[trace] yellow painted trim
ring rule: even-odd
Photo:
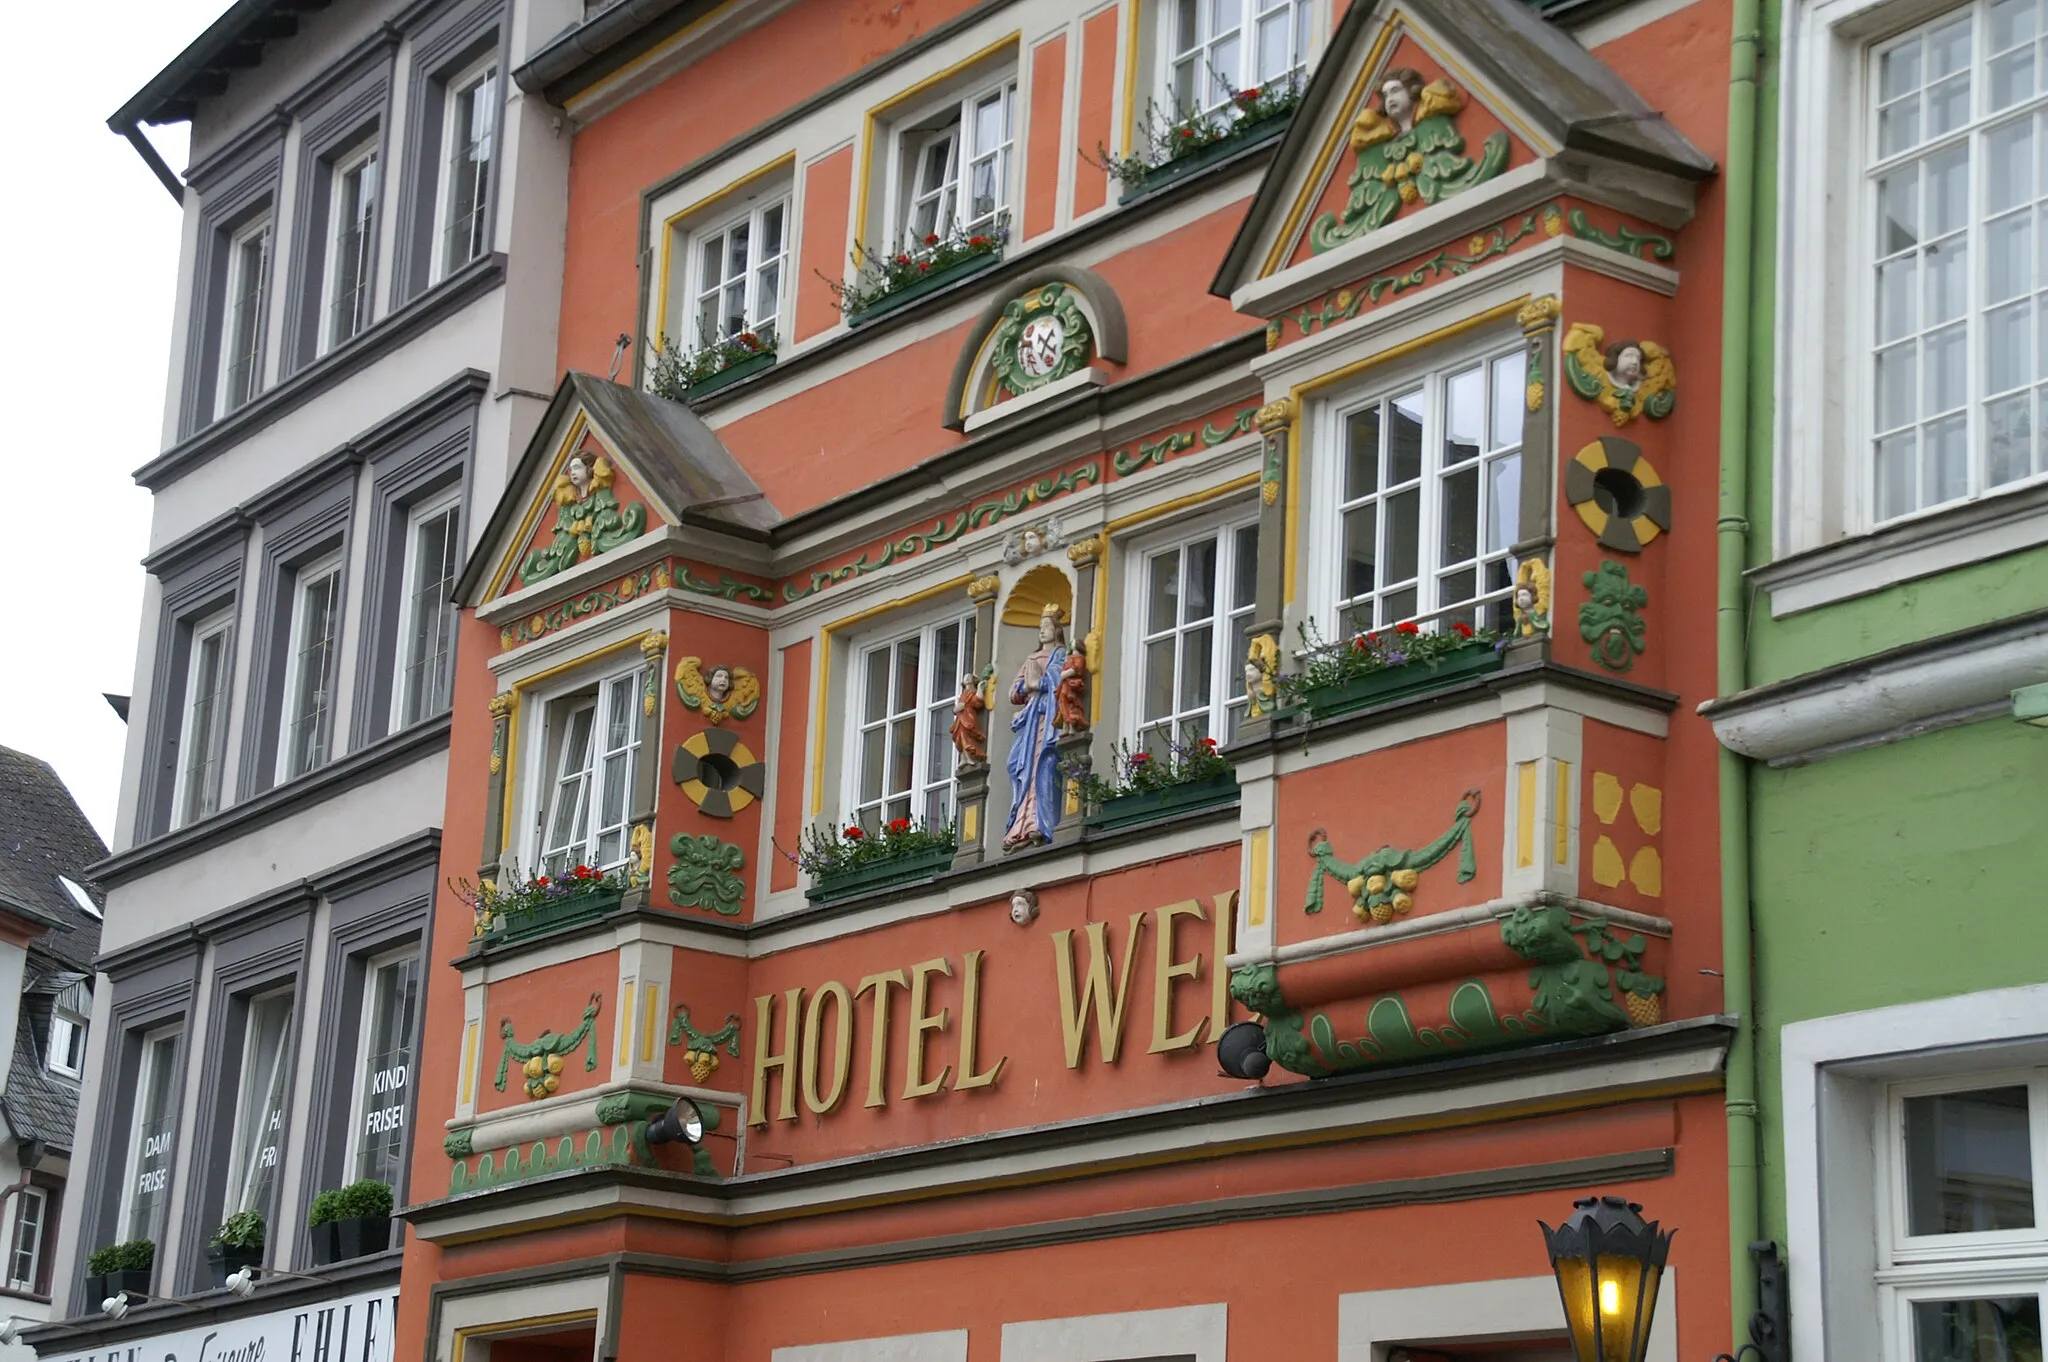
[[[573,116],[623,83],[632,79],[649,66],[663,59],[692,38],[699,30],[718,19],[738,4],[741,0],[727,0],[662,42],[607,76],[599,83],[572,97],[564,107]]]
[[[1570,848],[1570,831],[1569,814],[1571,807],[1570,795],[1571,783],[1571,763],[1560,760],[1556,762],[1555,839],[1554,854],[1555,864],[1562,866],[1568,864]]]
[[[517,766],[522,709],[521,694],[516,688],[508,692],[510,703],[506,713],[507,732],[500,809],[500,860],[509,846],[514,829],[513,814],[516,807],[518,787]]]
[[[1250,834],[1249,863],[1249,896],[1247,906],[1247,924],[1253,928],[1263,927],[1267,921],[1269,900],[1268,865],[1270,850],[1270,829],[1260,828]]]
[[[654,331],[657,337],[664,336],[666,321],[669,314],[672,248],[678,224],[741,192],[751,183],[787,169],[794,175],[795,153],[791,152],[766,165],[744,175],[665,218],[660,227],[661,236],[656,299],[659,324]],[[785,212],[784,239],[788,245],[794,222],[793,215]],[[688,346],[688,338],[683,336],[677,343]]]
[[[812,794],[809,811],[814,817],[823,812],[823,783],[827,743],[828,703],[830,692],[830,660],[834,635],[872,618],[914,605],[946,593],[963,589],[972,576],[963,574],[905,596],[867,608],[832,622],[819,631],[813,728],[808,740],[812,745]]]
[[[963,842],[971,844],[979,841],[979,804],[968,804],[962,811],[961,823],[962,827],[961,837]]]
[[[598,1321],[598,1310],[586,1309],[457,1328],[453,1338],[452,1362],[463,1362],[467,1342],[471,1337],[484,1339],[563,1324]]]
[[[1291,505],[1298,508],[1301,489],[1300,472],[1302,431],[1311,414],[1305,400],[1309,395],[1362,373],[1504,319],[1512,319],[1531,296],[1526,294],[1514,300],[1452,322],[1429,333],[1391,347],[1291,387],[1290,392],[1297,418],[1288,428],[1288,486]],[[1286,518],[1287,531],[1283,558],[1284,604],[1292,604],[1296,587],[1301,515],[1297,509]]]
[[[474,1106],[478,1042],[480,1027],[478,1022],[470,1021],[465,1024],[458,1102]]]
[[[861,240],[868,225],[873,154],[879,137],[881,121],[892,112],[978,64],[991,60],[1005,48],[1021,46],[1021,30],[1014,30],[1006,36],[868,109],[864,117],[860,173],[856,196],[855,241]]]
[[[1135,107],[1140,81],[1137,69],[1141,37],[1143,5],[1137,0],[1123,0],[1125,10],[1124,83],[1122,106],[1122,139],[1119,147],[1124,154],[1131,154],[1135,139]]]
[[[1368,52],[1340,108],[1331,132],[1311,163],[1306,180],[1291,207],[1257,276],[1263,278],[1282,270],[1295,242],[1305,217],[1320,196],[1339,148],[1349,146],[1349,130],[1372,77],[1379,71],[1408,20],[1398,8],[1389,13],[1387,21]]]
[[[1535,818],[1539,760],[1520,762],[1517,767],[1517,816],[1516,867],[1525,868],[1533,865],[1535,841]]]
[[[546,506],[552,502],[551,489],[568,457],[588,425],[588,412],[579,410],[540,485],[540,494],[534,496],[516,534],[511,539],[506,554],[494,573],[485,598],[490,599],[502,595],[511,576],[519,551],[529,540]]]
[[[651,983],[643,986],[642,1029],[640,1040],[640,1053],[642,1063],[651,1063],[655,1057],[655,1044],[658,1032],[660,995],[658,984]]]
[[[628,980],[621,986],[621,998],[613,1063],[631,1063],[631,1032],[633,1001],[637,984],[635,980]]]
[[[635,1218],[739,1228],[1042,1185],[1255,1153],[1284,1151],[1401,1135],[1502,1125],[1521,1120],[1647,1101],[1697,1096],[1723,1091],[1722,1075],[1712,1073],[1663,1082],[1546,1097],[1475,1111],[1436,1113],[1311,1132],[1285,1131],[1236,1141],[1200,1144],[1181,1149],[934,1188],[913,1188],[835,1203],[831,1206],[728,1217],[642,1206],[625,1213],[611,1206],[567,1213],[524,1224],[448,1236],[436,1242],[457,1245],[542,1234],[560,1228],[617,1218]]]

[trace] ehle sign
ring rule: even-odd
[[[61,1359],[45,1357],[44,1362],[390,1362],[397,1295],[391,1290],[311,1303],[302,1308],[219,1321],[173,1334],[156,1335]]]

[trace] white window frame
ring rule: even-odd
[[[404,556],[400,600],[400,617],[395,649],[390,721],[391,731],[395,732],[443,713],[448,707],[452,693],[456,637],[460,616],[452,595],[444,608],[450,613],[445,672],[438,684],[439,696],[410,721],[406,718],[408,673],[415,664],[410,652],[418,619],[416,593],[420,584],[420,532],[426,524],[445,515],[453,515],[450,540],[454,549],[456,576],[460,573],[462,548],[461,490],[458,486],[413,508],[406,518]]]
[[[1013,68],[981,82],[960,96],[935,101],[899,121],[891,142],[891,188],[884,237],[893,250],[919,248],[926,233],[946,237],[954,228],[984,234],[1011,223],[1017,212],[1016,179],[1022,162],[1018,75]],[[918,176],[925,148],[942,135],[953,138],[950,173],[937,193],[941,206],[950,198],[952,214],[939,217],[928,231],[913,239],[915,208],[920,199]],[[996,157],[997,177],[994,212],[971,221],[962,216],[962,202],[971,186],[972,164],[992,155]],[[974,145],[972,155],[965,154],[973,135],[975,108],[993,95],[1007,101],[1005,139],[993,149]],[[935,126],[951,111],[950,131]]]
[[[48,1240],[48,1190],[40,1186],[26,1185],[19,1190],[13,1218],[13,1231],[8,1242],[8,1286],[11,1291],[38,1294],[38,1285]],[[36,1208],[34,1245],[30,1251],[28,1275],[24,1277],[17,1272],[23,1239],[23,1230],[27,1209],[32,1203]]]
[[[268,319],[276,252],[273,215],[267,210],[233,232],[228,239],[220,312],[214,418],[227,416],[259,397],[266,387]],[[237,300],[246,287],[245,247],[259,236],[263,242],[253,298],[254,324],[246,390],[237,398],[234,380],[235,338],[241,314]]]
[[[1322,6],[1318,0],[1238,0],[1237,27],[1231,30],[1238,55],[1235,71],[1216,70],[1238,92],[1293,78],[1304,86],[1315,59]],[[1213,0],[1191,0],[1197,15],[1197,37],[1194,47],[1180,48],[1178,24],[1180,0],[1156,0],[1151,8],[1153,41],[1156,57],[1152,83],[1157,117],[1173,121],[1192,113],[1231,112],[1230,91],[1186,105],[1176,91],[1176,69],[1193,61],[1195,90],[1213,95],[1211,69],[1219,35],[1210,27],[1214,8]],[[1274,77],[1259,77],[1256,70],[1258,28],[1284,19],[1288,26],[1290,56],[1296,57],[1285,71]]]
[[[89,1017],[64,1003],[64,998],[70,995],[72,990],[67,990],[53,1005],[46,1065],[52,1072],[76,1080],[82,1078],[90,1025]],[[67,1054],[71,1046],[73,1036],[77,1038],[78,1062],[75,1066],[60,1061],[60,1056]]]
[[[1830,0],[1785,5],[1780,39],[1785,74],[1780,131],[1778,278],[1802,283],[1777,290],[1774,562],[1758,574],[1777,616],[1852,598],[2048,541],[2048,487],[2040,477],[1880,524],[1875,523],[1871,428],[1873,408],[1872,243],[1875,235],[1866,151],[1871,147],[1870,51],[1882,41],[1943,11],[1915,0]],[[1972,260],[1973,295],[1981,264]]]
[[[430,283],[438,283],[456,270],[489,253],[491,244],[487,239],[482,249],[460,260],[453,259],[449,235],[453,225],[455,156],[457,140],[461,133],[460,119],[468,95],[485,81],[497,81],[490,106],[492,123],[487,138],[490,148],[490,159],[479,195],[481,205],[478,212],[487,228],[492,223],[492,206],[499,161],[502,156],[506,94],[496,52],[451,75],[445,83],[434,215],[434,235]]]
[[[155,1057],[163,1041],[170,1043],[165,1062],[177,1067],[181,1058],[183,1027],[182,1022],[150,1029],[142,1035],[133,1107],[128,1123],[129,1129],[118,1220],[120,1240],[157,1236],[138,1232],[132,1221],[144,1154],[143,1135],[147,1099],[155,1074]],[[171,1175],[175,1167],[177,1133],[183,1093],[175,1087],[169,1091],[170,1145],[163,1170],[164,1224],[169,1225],[169,1200]]]
[[[782,335],[781,317],[791,300],[792,230],[792,195],[780,190],[680,235],[685,256],[686,290],[679,300],[678,345],[684,349],[702,348],[740,333],[723,331],[722,319],[715,334],[707,334],[700,321],[703,304],[712,293],[721,293],[731,282],[723,277],[713,282],[706,277],[702,248],[712,239],[725,239],[742,225],[747,229],[747,261],[741,276],[745,321],[740,331],[750,331],[766,342]],[[763,257],[760,252],[766,216],[780,209],[781,216],[780,248],[775,255]],[[777,274],[774,306],[764,310],[760,298],[763,276],[773,267]],[[728,260],[729,244],[720,247],[720,261]]]
[[[925,777],[935,750],[952,751],[950,729],[953,701],[960,691],[960,674],[974,669],[974,647],[966,632],[980,627],[975,610],[931,614],[914,624],[904,622],[887,631],[878,630],[854,640],[848,648],[841,750],[840,827],[853,824],[866,808],[876,810],[877,825],[892,821],[886,815],[890,802],[906,800],[913,823],[922,817],[930,795],[943,788],[947,820],[957,817],[956,759],[947,763],[943,780],[929,780]],[[888,718],[871,722],[864,715],[864,680],[868,657],[878,650],[889,649],[892,684],[898,644],[917,638],[920,677],[914,710],[912,778],[908,792],[883,795],[879,800],[862,802],[860,788],[862,743],[869,729],[888,730],[906,711],[890,710]],[[962,626],[961,638],[967,642],[956,675],[939,678],[926,673],[927,662],[934,657],[936,632],[950,626]],[[886,747],[883,784],[887,785]],[[998,690],[1007,683],[998,677]]]
[[[335,759],[334,736],[338,731],[337,716],[343,625],[344,562],[339,551],[308,562],[292,572],[292,602],[287,635],[287,653],[279,711],[275,780],[278,785],[311,773]],[[307,638],[306,598],[311,587],[332,580],[335,592],[331,609],[332,633],[326,682],[325,735],[320,754],[302,770],[292,770],[292,732],[304,716],[299,713],[297,695]]]
[[[2040,1223],[2047,1170],[2040,1161],[2042,1132],[2034,1130],[2037,1224],[2031,1244],[1985,1245],[1994,1235],[1921,1236],[1894,1265],[1889,1259],[1897,1223],[1888,1170],[1897,1162],[1888,1133],[1894,1093],[1967,1090],[2009,1085],[2015,1071],[2048,1072],[2048,983],[1894,1005],[1788,1024],[1781,1031],[1781,1101],[1793,1356],[1897,1358],[1885,1345],[1899,1339],[1913,1297],[1952,1299],[1987,1288],[2002,1295],[2037,1293],[2048,1279],[2048,1227]],[[1918,1251],[1932,1240],[1975,1240],[1985,1251],[1967,1262],[1942,1262],[1943,1249]]]
[[[1419,487],[1417,538],[1416,610],[1371,624],[1377,630],[1406,621],[1423,622],[1469,609],[1477,624],[1486,624],[1488,612],[1511,598],[1516,560],[1508,550],[1519,534],[1510,534],[1500,549],[1487,548],[1488,471],[1511,456],[1522,463],[1518,479],[1529,474],[1523,443],[1489,449],[1492,406],[1492,364],[1525,352],[1519,339],[1489,334],[1484,340],[1429,354],[1409,364],[1375,375],[1370,386],[1351,389],[1320,404],[1313,418],[1313,485],[1304,504],[1326,508],[1311,517],[1306,604],[1326,642],[1337,643],[1357,631],[1344,629],[1340,612],[1360,599],[1343,595],[1345,510],[1368,499],[1346,500],[1344,485],[1349,419],[1353,414],[1423,386],[1425,394],[1422,467],[1418,482],[1399,485]],[[1487,405],[1489,433],[1483,437],[1479,454],[1456,468],[1476,467],[1478,478],[1477,556],[1467,561],[1475,575],[1475,595],[1467,601],[1447,603],[1440,598],[1440,578],[1461,568],[1440,564],[1442,512],[1446,467],[1440,462],[1447,377],[1476,365],[1481,366],[1481,393]],[[1385,556],[1386,501],[1390,493],[1382,477],[1373,496],[1378,502],[1376,562]],[[1505,562],[1509,582],[1489,590],[1484,579],[1489,560]],[[1520,429],[1522,384],[1517,383],[1514,419]],[[1368,594],[1375,599],[1390,593],[1377,583]],[[1513,505],[1519,518],[1519,490]]]
[[[592,709],[591,745],[582,775],[582,835],[562,848],[577,853],[566,864],[586,864],[601,871],[623,865],[631,859],[630,836],[622,834],[630,827],[640,764],[654,758],[648,750],[649,733],[659,716],[645,716],[643,702],[647,668],[646,662],[594,670],[543,695],[532,696],[533,724],[529,735],[534,753],[527,768],[523,857],[532,877],[553,873],[546,868],[556,792],[562,778],[566,748],[551,753],[550,721],[557,715],[566,722],[587,705]],[[632,737],[626,747],[613,750],[612,759],[627,759],[626,800],[620,824],[599,825],[596,801],[601,798],[606,751],[602,748],[606,698],[615,682],[631,678],[629,712]],[[619,855],[606,863],[593,859],[604,834],[621,831]]]
[[[299,999],[295,985],[289,984],[250,995],[245,1004],[243,1043],[234,1091],[235,1115],[230,1134],[228,1169],[222,1213],[223,1219],[243,1209],[255,1209],[269,1219],[268,1208],[258,1203],[245,1208],[241,1203],[244,1186],[254,1182],[254,1170],[261,1167],[264,1131],[258,1130],[246,1152],[248,1163],[242,1163],[244,1138],[250,1134],[246,1125],[251,1116],[251,1064],[255,1057],[256,1030],[249,1020],[257,1007],[283,998],[286,1012],[271,1082],[281,1084],[279,1114],[289,1113],[292,1104],[289,1085],[294,1073],[294,1047]],[[273,1192],[283,1179],[286,1151],[280,1130],[273,1173]],[[255,1100],[266,1110],[268,1094]]]
[[[363,992],[356,1047],[350,1121],[343,1162],[345,1181],[354,1182],[362,1175],[358,1163],[365,1133],[363,1127],[367,1114],[365,1082],[375,1019],[376,981],[381,971],[411,961],[420,964],[419,944],[413,943],[369,957],[364,963]],[[406,1038],[410,1047],[405,1084],[416,1099],[418,1077],[419,1043],[425,994],[425,969],[418,968],[418,993],[412,1034]],[[401,1120],[409,1120],[413,1102],[400,1103]]]
[[[175,829],[211,816],[225,805],[228,714],[231,707],[234,662],[233,651],[234,610],[230,608],[202,618],[191,625],[186,660],[186,682],[181,705],[176,771],[174,776],[170,827]],[[195,722],[195,704],[205,643],[217,637],[221,639],[221,684],[214,694],[217,706],[209,746],[215,749],[210,755],[218,781],[211,810],[195,811],[187,806],[194,795],[192,757]]]
[[[1224,513],[1207,515],[1134,540],[1122,554],[1127,565],[1124,573],[1123,626],[1117,631],[1124,641],[1119,700],[1119,735],[1138,751],[1146,725],[1144,710],[1146,652],[1154,636],[1149,619],[1149,588],[1151,564],[1161,554],[1184,551],[1198,540],[1214,538],[1218,545],[1214,604],[1209,617],[1212,629],[1208,734],[1227,746],[1232,720],[1249,706],[1243,685],[1244,649],[1234,645],[1234,627],[1240,619],[1248,626],[1257,613],[1256,583],[1251,604],[1239,607],[1232,603],[1240,532],[1260,525],[1257,508],[1240,506]],[[1189,625],[1176,620],[1173,630],[1178,654]],[[1174,727],[1195,711],[1180,711],[1176,692]],[[1256,574],[1256,547],[1251,570]]]
[[[374,320],[374,278],[384,170],[378,136],[372,136],[332,163],[328,173],[329,200],[316,354],[324,354],[367,330]],[[365,243],[362,250],[358,309],[363,320],[345,335],[340,334],[335,310],[342,292],[344,263],[341,257],[344,240],[344,187],[350,174],[366,170],[370,180]]]

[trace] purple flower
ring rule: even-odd
[[[1384,657],[1388,666],[1397,667],[1405,664],[1407,660],[1406,654],[1399,650],[1389,650]]]

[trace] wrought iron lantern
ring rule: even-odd
[[[1578,1362],[1643,1362],[1657,1303],[1658,1290],[1673,1234],[1640,1217],[1641,1206],[1614,1195],[1577,1199],[1573,1214],[1555,1229],[1541,1223]]]

